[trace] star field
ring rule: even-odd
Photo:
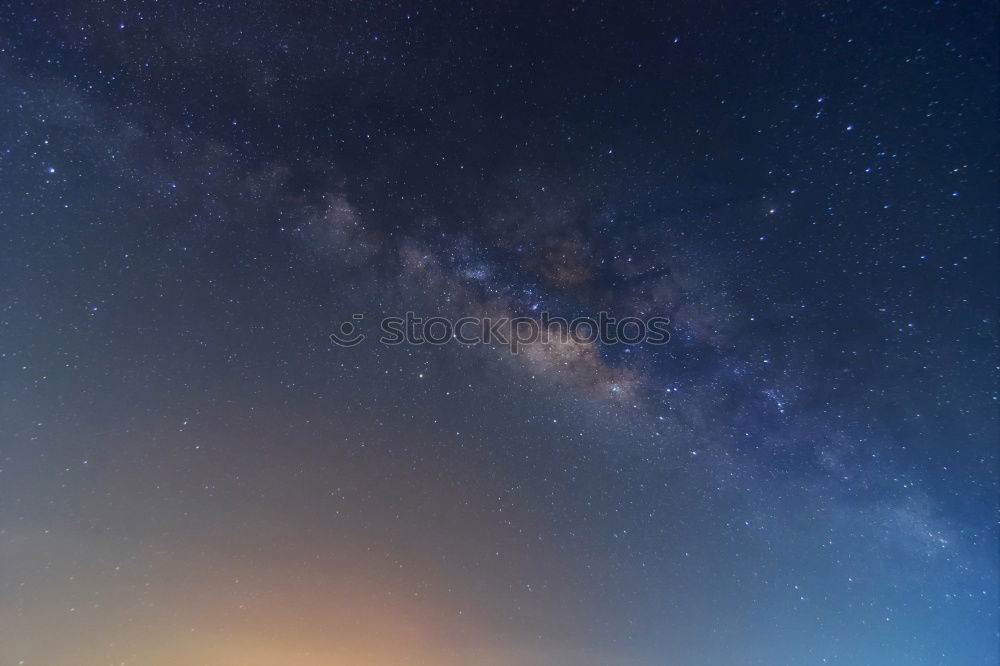
[[[0,615],[0,665],[414,665],[539,666],[992,664],[998,660],[996,44],[996,4],[934,1],[887,3],[401,3],[16,2],[0,10]],[[668,344],[529,343],[515,354],[502,344],[379,345],[376,322],[411,311],[426,317],[669,317]],[[353,321],[369,336],[357,347],[337,347],[329,335]]]

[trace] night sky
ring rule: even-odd
[[[997,5],[994,1],[440,3],[14,2],[0,12],[0,666],[563,666],[984,665],[998,663],[997,174]],[[411,311],[424,316],[669,316],[669,344],[536,343],[517,354],[498,344],[380,345],[377,321]],[[343,321],[359,321],[368,339],[348,349],[330,340]]]

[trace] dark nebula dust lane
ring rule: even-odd
[[[394,3],[14,2],[0,10],[0,666],[328,666],[981,665],[998,661],[997,180],[997,4],[942,1],[886,3]],[[438,343],[380,343],[380,321],[404,316],[493,322],[502,336],[556,317],[552,339],[461,342],[451,330]],[[669,342],[564,336],[572,321],[599,317],[668,322]]]

